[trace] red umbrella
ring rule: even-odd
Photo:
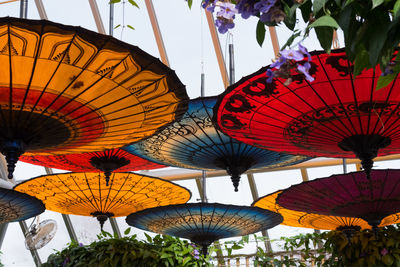
[[[41,156],[21,156],[19,160],[32,164],[75,172],[84,172],[101,171],[105,173],[107,186],[111,172],[118,170],[118,172],[123,172],[156,169],[166,167],[166,166],[146,160],[120,149],[114,149],[100,152],[93,152],[76,154]]]
[[[375,90],[377,81],[381,74],[379,66],[374,69],[365,70],[355,78],[353,74],[354,65],[346,59],[344,50],[335,50],[329,55],[323,52],[313,52],[310,73],[315,80],[311,82],[307,81],[303,74],[296,74],[292,76],[293,82],[289,85],[285,84],[286,79],[274,78],[271,83],[266,83],[268,66],[242,79],[227,89],[220,97],[214,109],[214,119],[222,131],[232,137],[245,143],[272,150],[301,155],[331,157],[357,157],[361,159],[364,169],[368,172],[373,164],[372,159],[378,155],[400,153],[400,85],[397,75],[393,82],[379,90]]]

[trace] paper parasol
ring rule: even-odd
[[[168,181],[157,178],[131,173],[112,173],[110,179],[110,185],[106,187],[104,175],[97,173],[67,173],[63,174],[59,174],[40,176],[23,182],[15,186],[15,190],[34,196],[43,201],[47,209],[65,214],[70,214],[96,217],[102,225],[110,217],[115,217],[126,216],[133,212],[153,207],[185,203],[190,199],[191,195],[190,191],[185,188]]]
[[[267,71],[269,67],[263,68],[255,73],[243,78],[237,83],[228,88],[219,98],[214,111],[214,119],[222,131],[232,137],[246,143],[267,149],[300,155],[331,157],[357,157],[361,159],[363,167],[368,175],[373,163],[373,158],[377,156],[395,153],[400,153],[400,117],[398,112],[400,105],[400,83],[397,76],[392,83],[381,89],[376,90],[376,85],[381,73],[379,65],[374,69],[365,70],[354,79],[354,65],[346,59],[344,50],[333,50],[329,55],[323,52],[313,52],[310,73],[315,80],[309,83],[302,74],[296,74],[292,77],[293,81],[290,85],[284,85],[285,79],[275,78],[271,83],[267,83]]]
[[[74,172],[96,172],[101,171],[105,173],[106,183],[107,186],[112,171],[124,172],[155,169],[166,167],[166,166],[151,162],[120,149],[114,149],[112,150],[108,150],[101,152],[92,152],[77,154],[56,155],[42,156],[28,156],[22,155],[20,158],[21,161],[51,168],[66,170]]]
[[[64,154],[100,151],[119,147],[140,140],[153,134],[179,117],[186,111],[188,99],[185,88],[172,70],[153,57],[136,47],[122,42],[109,36],[102,35],[79,27],[67,26],[43,20],[39,21],[11,18],[0,18],[0,152],[7,158],[9,175],[11,179],[17,159],[22,153],[39,155]]]
[[[180,237],[189,239],[203,248],[203,254],[207,254],[207,249],[210,244],[218,239],[246,235],[271,228],[282,222],[282,216],[277,213],[253,207],[229,205],[214,203],[187,203],[189,204],[173,205],[148,209],[137,212],[130,215],[126,218],[126,222],[130,225],[148,231]]]
[[[38,199],[27,194],[15,191],[10,189],[0,188],[0,223],[12,222],[25,220],[30,218],[36,216],[45,211],[45,207],[43,203]]]
[[[307,157],[290,155],[267,150],[254,147],[235,140],[225,135],[216,129],[211,119],[213,115],[212,109],[216,101],[216,97],[202,97],[190,101],[188,110],[180,120],[172,124],[157,134],[145,140],[123,148],[128,151],[139,156],[158,163],[178,167],[196,169],[209,170],[224,169],[231,177],[236,192],[240,179],[240,175],[250,169],[256,168],[267,167],[275,168],[276,167],[294,164],[307,160]]]
[[[372,170],[370,179],[367,178],[363,172],[356,172],[345,174],[333,175],[326,178],[317,179],[292,186],[282,191],[277,198],[277,204],[287,209],[309,213],[322,214],[332,216],[340,216],[360,218],[364,220],[374,228],[378,227],[386,216],[394,215],[393,220],[399,217],[395,214],[400,212],[400,170]],[[382,223],[391,222],[390,220]]]

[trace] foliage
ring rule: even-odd
[[[364,230],[359,232],[354,235],[350,244],[342,233],[338,231],[333,231],[320,233],[302,234],[287,238],[283,236],[281,239],[284,243],[282,247],[285,252],[281,257],[265,251],[264,249],[257,245],[257,250],[254,262],[254,266],[268,267],[285,266],[297,266],[301,267],[310,266],[311,262],[314,262],[314,266],[321,267],[382,267],[386,266],[393,267],[400,266],[400,225],[394,225],[380,228],[377,235],[371,230]],[[236,249],[242,248],[248,241],[248,237],[230,246]],[[291,258],[290,253],[300,250],[302,259]],[[264,240],[258,236],[256,240]]]
[[[146,234],[147,241],[140,241],[136,239],[136,235],[128,236],[121,238],[114,237],[106,231],[99,236],[99,240],[88,245],[83,245],[73,241],[68,247],[49,256],[47,262],[42,265],[44,267],[78,267],[80,266],[84,267],[89,266],[93,267],[112,266],[133,266],[137,267],[166,266],[192,266],[213,266],[208,263],[208,259],[199,254],[199,250],[188,242],[175,237],[157,235],[153,238]]]

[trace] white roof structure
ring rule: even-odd
[[[215,31],[211,15],[206,16],[200,5],[200,1],[194,1],[191,11],[184,0],[171,1],[161,0],[150,0],[138,1],[140,9],[133,7],[125,0],[114,6],[113,35],[117,38],[137,46],[160,59],[174,69],[181,80],[187,87],[189,98],[200,97],[200,74],[204,69],[205,77],[205,92],[207,96],[220,94],[228,84],[228,77],[224,61],[228,44],[233,42],[235,49],[235,75],[237,79],[254,72],[263,66],[270,64],[274,56],[273,43],[277,44],[277,39],[268,35],[262,48],[257,43],[255,37],[256,20],[251,18],[247,21],[238,19],[235,28],[228,34],[220,35]],[[242,175],[239,192],[234,193],[230,179],[223,171],[207,173],[207,196],[209,201],[229,204],[250,205],[256,198],[300,182],[306,179],[313,179],[343,172],[342,159],[316,159],[293,167],[280,168],[279,170],[257,170],[247,175]],[[56,250],[60,250],[70,242],[72,237],[85,244],[95,240],[99,230],[98,222],[94,218],[71,215],[67,217],[49,210],[40,215],[40,220],[53,219],[58,222],[58,231],[54,239],[45,247],[37,251],[29,251],[25,249],[23,232],[20,230],[30,224],[32,219],[25,223],[12,223],[0,226],[0,238],[1,262],[6,266],[35,266],[40,262],[45,262],[48,256]],[[27,19],[45,19],[64,24],[75,25],[106,34],[110,31],[110,10],[109,1],[99,0],[13,0],[0,2],[0,16],[20,17],[20,3],[28,3]],[[197,171],[173,168],[143,172],[151,175],[173,180],[191,190],[193,195],[190,202],[196,202],[200,200],[199,180],[202,171]],[[62,172],[18,162],[14,176],[17,181],[24,180],[51,172]],[[303,232],[309,232],[313,230],[278,226],[268,231],[270,238],[277,239],[283,234],[288,236]],[[128,226],[125,222],[125,218],[118,218],[106,223],[104,229],[109,232],[123,233]],[[394,155],[375,162],[375,168],[396,168],[399,164],[400,156]],[[276,30],[279,41],[283,42],[290,33],[286,30],[278,27]],[[303,44],[311,50],[320,49],[315,38],[311,38]],[[358,160],[348,160],[347,169],[354,172],[358,167]],[[0,176],[7,180],[4,170],[5,163],[2,157]],[[11,183],[0,180],[0,187],[12,187]],[[132,232],[142,236],[141,231],[135,228]],[[248,253],[254,252],[250,247]]]

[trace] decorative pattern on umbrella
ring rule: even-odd
[[[45,211],[45,207],[43,203],[38,199],[27,194],[15,191],[10,189],[0,188],[0,223],[12,222],[25,220],[38,215]]]
[[[328,177],[305,182],[290,187],[277,196],[277,204],[287,209],[303,212],[337,216],[342,216],[360,218],[364,220],[374,228],[381,224],[387,224],[397,222],[400,209],[400,170],[372,170],[370,179],[367,179],[365,175],[361,172],[355,172],[346,174],[334,175]],[[392,218],[387,218],[382,222],[384,218],[393,214]]]
[[[151,162],[120,149],[114,149],[101,152],[93,152],[76,154],[41,156],[28,156],[22,155],[20,158],[21,161],[46,167],[66,170],[74,172],[94,172],[103,171],[105,174],[106,182],[107,186],[112,171],[126,172],[129,171],[148,170],[166,167],[166,166]]]
[[[188,98],[184,87],[173,71],[156,59],[136,47],[122,42],[109,36],[102,35],[77,27],[67,26],[46,21],[39,21],[10,18],[0,18],[0,102],[1,106],[0,117],[0,150],[6,157],[9,164],[9,174],[11,178],[15,163],[22,153],[39,155],[64,154],[106,150],[120,147],[129,143],[138,141],[153,134],[179,117],[186,111]]]
[[[65,214],[71,214],[97,217],[102,226],[108,217],[113,217],[126,216],[133,212],[153,207],[185,203],[190,199],[191,195],[190,191],[185,188],[168,181],[158,178],[131,173],[112,173],[110,179],[110,185],[106,186],[103,174],[95,173],[66,173],[64,174],[59,174],[40,176],[23,182],[15,186],[15,190],[37,197],[43,201],[47,209]]]
[[[378,155],[400,153],[400,117],[398,113],[400,105],[400,85],[398,77],[387,86],[379,90],[375,90],[377,81],[381,74],[379,65],[374,69],[365,70],[354,79],[353,64],[348,61],[343,50],[334,50],[329,55],[322,52],[313,52],[310,73],[315,79],[313,83],[308,82],[303,75],[298,74],[293,76],[293,82],[289,85],[284,84],[285,80],[278,78],[273,79],[272,83],[266,83],[268,66],[244,78],[230,87],[221,95],[215,108],[214,119],[223,132],[240,141],[263,148],[295,154],[314,156],[335,157],[357,157],[361,159],[364,168],[368,173],[373,164],[372,159]]]
[[[187,203],[189,204],[167,206],[148,209],[129,215],[125,221],[130,225],[145,230],[189,239],[193,242],[203,247],[203,253],[207,254],[207,249],[210,244],[218,239],[246,235],[271,228],[282,222],[282,216],[277,213],[253,207],[228,205],[213,203]]]
[[[216,97],[210,97],[206,98],[198,98],[190,101],[188,110],[185,114],[182,119],[172,124],[157,134],[145,140],[126,147],[124,149],[139,156],[158,163],[177,167],[208,170],[223,169],[231,176],[236,192],[238,186],[241,174],[250,169],[254,168],[269,167],[273,168],[288,165],[295,164],[310,159],[302,156],[295,156],[262,149],[247,145],[232,139],[216,129],[211,119],[213,115],[212,109],[216,102]]]

